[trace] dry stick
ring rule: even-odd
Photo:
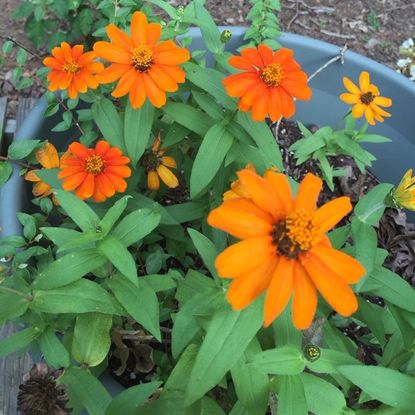
[[[292,24],[297,18],[299,14],[299,0],[296,0],[296,4],[295,6],[296,10],[295,14],[292,18],[287,25],[287,32],[288,32]]]
[[[320,32],[329,36],[338,37],[338,38],[354,40],[357,38],[353,35],[349,35],[332,32],[322,29],[321,28]]]
[[[42,57],[36,53],[29,49],[25,46],[19,42],[15,39],[9,36],[7,36],[0,34],[0,39],[1,39],[13,42],[14,44],[23,49],[38,60],[42,61]]]
[[[339,60],[340,60],[341,64],[344,64],[344,55],[347,49],[347,44],[345,44],[340,50],[338,55],[332,58],[319,68],[311,75],[308,78],[308,82],[309,82],[316,76],[330,65],[335,62]],[[281,116],[279,120],[277,122],[275,128],[275,133],[274,133],[277,140],[278,140],[278,134],[281,122],[283,117]]]
[[[81,126],[80,127],[79,120],[75,117],[73,116],[72,120],[75,125],[78,129],[80,131],[81,135],[85,135],[85,133]],[[57,99],[59,103],[65,111],[68,111],[69,109],[60,97],[56,96],[56,100]]]
[[[10,162],[20,166],[21,167],[31,170],[34,167],[28,164],[24,163],[14,160],[12,160],[8,157],[0,156],[0,161]]]

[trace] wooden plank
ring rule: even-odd
[[[3,149],[4,151],[3,144],[4,146],[3,139],[3,133],[5,129],[6,123],[6,116],[7,102],[7,98],[5,97],[0,97],[0,154],[3,154]]]
[[[19,390],[19,386],[22,382],[22,376],[33,366],[33,361],[27,353],[21,354],[16,354],[18,353],[0,359],[0,415],[17,415],[17,395]],[[20,98],[16,118],[16,125],[18,129],[27,114],[36,103],[38,99],[28,98],[29,99]],[[17,330],[10,323],[3,326],[0,330],[0,341],[5,338],[13,334]]]

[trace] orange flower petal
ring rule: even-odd
[[[137,71],[133,68],[132,68],[122,76],[119,81],[116,87],[111,94],[114,97],[118,98],[123,96],[129,93],[137,76]]]
[[[260,122],[264,121],[268,114],[268,103],[270,100],[270,90],[268,87],[263,93],[262,98],[253,103],[252,108],[252,116],[253,120]]]
[[[132,40],[126,33],[122,31],[116,26],[112,23],[111,23],[106,27],[106,31],[108,36],[114,44],[122,48],[126,48],[127,47],[131,50],[134,46]]]
[[[360,91],[358,87],[348,78],[347,77],[343,77],[343,83],[345,87],[351,94],[360,96]]]
[[[295,104],[292,96],[289,95],[283,88],[279,88],[281,103],[282,113],[285,118],[290,118],[295,112]]]
[[[352,210],[352,206],[349,197],[340,197],[330,201],[322,206],[315,212],[314,217],[317,223],[319,224],[321,232],[325,233],[331,229],[345,216]]]
[[[142,78],[144,83],[146,94],[150,101],[155,107],[159,108],[165,105],[167,99],[166,96],[165,92],[157,86],[157,85],[151,78],[148,74],[144,73]]]
[[[36,172],[39,170],[31,170],[27,172],[25,176],[25,180],[32,182],[37,182],[42,180],[37,176]]]
[[[95,185],[107,198],[112,197],[115,193],[115,187],[110,180],[106,177],[105,173],[101,174],[96,175],[95,180]]]
[[[131,54],[128,50],[114,44],[104,41],[99,41],[94,44],[94,52],[101,58],[107,61],[127,65],[131,65]]]
[[[145,87],[144,85],[143,74],[138,74],[136,77],[133,85],[130,92],[130,102],[133,108],[136,109],[140,108],[144,103],[147,97]]]
[[[312,280],[318,290],[333,309],[343,316],[348,317],[358,309],[358,303],[356,297],[349,285],[338,275],[334,273],[327,267],[319,261],[315,260],[312,255],[303,254],[300,258],[301,263]]]
[[[364,114],[365,108],[366,106],[359,101],[358,102],[358,103],[353,106],[352,110],[352,114],[354,118],[360,118]]]
[[[60,164],[59,160],[59,156],[57,151],[54,145],[50,143],[46,143],[43,148],[40,149],[36,151],[36,158],[41,165],[45,168],[47,169],[58,168]]]
[[[69,176],[83,172],[85,172],[85,167],[81,165],[77,166],[73,166],[62,169],[59,173],[58,176],[59,179],[62,179]]]
[[[131,24],[131,29],[132,39],[135,47],[139,46],[147,44],[147,33],[148,23],[146,15],[139,11],[135,11],[132,17]]]
[[[242,57],[238,56],[232,56],[228,61],[229,64],[234,67],[245,71],[251,71],[255,72],[255,70],[251,62],[248,60]]]
[[[241,52],[241,56],[252,64],[258,68],[262,68],[263,67],[263,63],[262,58],[257,49],[255,48],[250,47],[243,49]]]
[[[184,83],[185,81],[185,72],[179,66],[159,65],[158,66],[174,80],[178,83]]]
[[[165,72],[157,65],[153,65],[147,73],[156,85],[162,90],[169,92],[174,92],[178,90],[178,84]]]
[[[265,237],[256,237],[247,239],[230,246],[216,257],[215,266],[220,277],[225,278],[235,278],[242,275],[245,275],[255,269],[260,265],[272,261],[276,258],[276,250],[272,243],[272,239],[269,235]]]
[[[284,64],[288,61],[290,60],[292,61],[293,60],[293,56],[294,54],[292,50],[287,48],[280,48],[279,50],[274,53],[273,62],[273,63],[277,63]]]
[[[375,97],[373,102],[377,105],[378,105],[385,107],[390,107],[392,104],[392,100],[389,98],[384,97],[380,96],[376,96],[378,97]]]
[[[127,182],[122,178],[113,174],[111,174],[107,172],[105,172],[106,177],[111,181],[117,192],[125,192],[127,188]]]
[[[97,75],[97,80],[101,83],[111,83],[115,81],[125,74],[127,72],[130,70],[131,66],[129,65],[115,63],[113,64],[112,64]]]
[[[177,164],[174,158],[169,156],[163,156],[161,159],[163,165],[164,165],[171,168],[177,168]]]
[[[366,93],[368,91],[370,83],[370,76],[368,72],[366,71],[364,71],[360,73],[359,79],[359,83],[360,89],[362,93]]]
[[[360,101],[359,96],[349,93],[343,93],[340,95],[340,99],[345,102],[345,103],[350,105],[355,104]]]
[[[62,188],[66,191],[71,191],[75,189],[83,183],[86,178],[87,173],[84,171],[81,172],[73,173],[69,175],[69,176],[65,178],[62,184]]]
[[[147,41],[148,45],[152,46],[156,45],[161,35],[161,31],[162,29],[160,24],[156,23],[149,23],[147,29]]]
[[[90,198],[94,193],[95,187],[95,176],[92,174],[86,174],[86,177],[76,190],[76,194],[79,198],[84,199]]]
[[[281,256],[274,273],[265,298],[264,309],[264,327],[268,327],[280,314],[284,310],[288,303],[293,290],[294,268],[295,261],[289,259],[284,256]]]
[[[180,48],[175,45],[173,41],[170,40],[168,41],[161,42],[158,46],[154,48],[154,63],[164,65],[176,65],[184,63],[190,59],[190,54],[188,50],[184,48]]]
[[[38,181],[33,187],[33,189],[32,191],[34,196],[37,197],[42,197],[47,196],[51,194],[51,187],[46,183],[42,181]]]
[[[294,205],[296,210],[303,210],[307,212],[312,212],[316,210],[316,206],[319,195],[322,188],[323,184],[322,180],[318,177],[308,172],[300,184],[298,189]]]
[[[90,156],[92,153],[91,149],[89,149],[80,143],[78,142],[74,142],[70,144],[69,147],[70,152],[78,157],[82,158],[86,158]]]
[[[262,61],[264,66],[267,65],[272,62],[273,58],[273,53],[272,49],[268,46],[264,44],[260,44],[258,47],[258,52],[261,57]]]
[[[333,272],[341,276],[348,284],[356,284],[366,273],[365,268],[354,258],[336,249],[326,247],[319,245],[309,251],[308,255],[311,255],[315,261],[319,261]]]
[[[291,190],[291,187],[286,175],[284,174],[278,173],[268,168],[264,176],[265,180],[275,189],[278,197],[282,205],[284,205],[284,211],[289,214],[293,209],[294,203]]]
[[[294,269],[294,293],[292,305],[292,313],[294,326],[300,330],[304,330],[308,328],[312,322],[317,308],[318,299],[317,298],[317,291],[313,283],[303,267],[299,262],[295,262]]]
[[[152,190],[156,191],[159,189],[160,185],[159,177],[156,171],[152,170],[148,172],[147,179],[147,185],[150,190]]]
[[[109,165],[111,166],[106,167],[105,172],[106,174],[107,172],[124,178],[126,177],[130,177],[131,175],[131,170],[129,167],[125,166],[113,166]]]
[[[162,164],[160,164],[157,168],[157,172],[161,180],[170,188],[176,188],[179,184],[179,182],[177,178],[171,170],[170,170]]]
[[[278,220],[286,213],[284,205],[280,200],[276,192],[270,184],[262,177],[248,169],[243,169],[237,173],[238,177],[245,189],[249,194],[254,203],[260,208],[270,214],[274,219]]]
[[[250,272],[242,275],[233,280],[228,290],[227,295],[228,302],[232,305],[233,309],[240,310],[246,307],[254,301],[269,285],[271,281],[278,262],[277,258],[273,257],[272,259],[260,264]]]
[[[55,58],[51,57],[47,57],[43,60],[43,64],[53,69],[60,70],[62,70],[62,62],[60,62]]]

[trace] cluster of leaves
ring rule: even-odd
[[[275,49],[280,47],[280,45],[276,40],[280,35],[280,28],[277,13],[281,9],[280,0],[250,0],[252,6],[250,11],[247,16],[247,20],[251,22],[250,26],[245,34],[244,39],[250,45],[257,45],[261,43],[265,44]]]
[[[31,347],[39,349],[49,366],[66,369],[59,381],[67,385],[75,415],[85,407],[90,415],[138,414],[208,415],[265,415],[271,406],[274,413],[302,415],[368,414],[367,403],[377,399],[377,414],[410,415],[415,391],[415,290],[400,277],[382,266],[388,252],[378,247],[375,228],[385,209],[384,201],[392,185],[380,184],[359,201],[350,222],[328,234],[334,247],[357,257],[368,273],[354,289],[359,295],[359,311],[348,319],[335,315],[326,303],[320,302],[316,323],[304,333],[293,328],[289,307],[267,330],[262,327],[262,297],[244,311],[232,311],[224,296],[230,281],[219,279],[213,261],[231,241],[225,234],[206,225],[207,213],[219,204],[236,171],[251,162],[260,174],[270,167],[283,169],[280,150],[267,124],[254,122],[249,115],[238,111],[236,101],[227,96],[222,85],[227,58],[221,34],[201,1],[196,0],[178,11],[162,0],[149,0],[171,16],[165,31],[170,38],[185,33],[190,24],[198,25],[213,62],[207,67],[207,50],[192,50],[192,60],[184,65],[187,80],[160,110],[147,103],[135,111],[126,99],[116,102],[109,98],[107,86],[73,101],[48,95],[49,104],[46,115],[55,117],[53,131],[70,136],[82,130],[80,140],[88,145],[101,136],[130,157],[133,171],[126,194],[100,204],[85,202],[62,190],[56,169],[38,170],[38,176],[53,188],[59,205],[55,207],[49,198],[35,199],[36,213],[17,213],[23,228],[22,235],[3,237],[0,242],[0,324],[11,320],[24,326],[18,333],[0,342],[0,356]],[[145,333],[142,343],[153,347],[154,370],[141,376],[145,383],[131,387],[112,398],[99,379],[111,355],[111,344],[119,330],[131,331],[131,321]],[[364,129],[357,131],[348,117],[345,129],[339,133],[325,127],[313,135],[302,127],[306,138],[294,147],[299,159],[318,158],[328,184],[335,173],[323,167],[329,154],[347,154],[358,160],[362,169],[373,160],[359,145],[359,141],[380,141]],[[160,132],[163,144],[181,168],[179,194],[163,188],[156,194],[146,190],[145,170],[139,161]],[[9,146],[8,160],[35,165],[34,152],[44,144],[37,140],[29,140]],[[9,162],[0,163],[0,183],[4,183],[13,171]],[[361,330],[348,337],[343,333],[357,325]],[[181,44],[191,44],[186,34]],[[366,349],[369,359],[361,358]],[[356,396],[356,386],[363,391]]]
[[[388,138],[378,134],[367,133],[368,125],[366,122],[359,130],[356,130],[356,120],[350,113],[345,119],[345,127],[341,130],[335,130],[331,127],[327,126],[319,129],[313,133],[300,123],[298,123],[304,138],[295,142],[290,148],[297,160],[297,166],[311,159],[316,161],[327,184],[332,191],[334,188],[334,177],[344,176],[345,172],[342,168],[335,168],[330,161],[330,157],[347,156],[353,158],[360,171],[363,173],[367,167],[372,167],[372,162],[376,160],[375,156],[361,146],[361,143],[384,143],[392,141]]]

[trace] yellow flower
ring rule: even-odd
[[[392,190],[390,197],[392,206],[398,208],[403,208],[415,211],[415,179],[412,169],[409,169],[405,174],[402,179],[398,186]]]
[[[35,153],[36,158],[43,168],[44,169],[51,169],[60,167],[60,162],[58,153],[54,145],[50,143],[46,143],[44,147]],[[25,180],[35,183],[32,191],[34,196],[40,198],[46,197],[52,194],[52,189],[50,185],[41,180],[37,174],[38,170],[30,170],[25,176]],[[52,197],[53,200],[56,205],[58,204],[56,200]]]
[[[157,191],[160,186],[160,178],[166,186],[170,188],[175,188],[180,184],[175,174],[169,169],[172,168],[174,169],[178,167],[175,159],[169,156],[165,156],[165,150],[159,150],[161,143],[160,135],[158,135],[151,150],[144,155],[142,161],[147,173],[147,185],[149,189]]]
[[[349,91],[340,95],[341,100],[348,104],[353,105],[352,114],[354,118],[361,118],[364,114],[369,124],[374,125],[376,120],[380,122],[384,121],[384,117],[389,117],[392,115],[381,108],[382,107],[389,107],[393,104],[391,98],[381,97],[378,89],[375,85],[370,83],[370,76],[368,72],[362,71],[359,77],[359,87],[352,82],[349,78],[345,77],[343,79],[344,86]]]

